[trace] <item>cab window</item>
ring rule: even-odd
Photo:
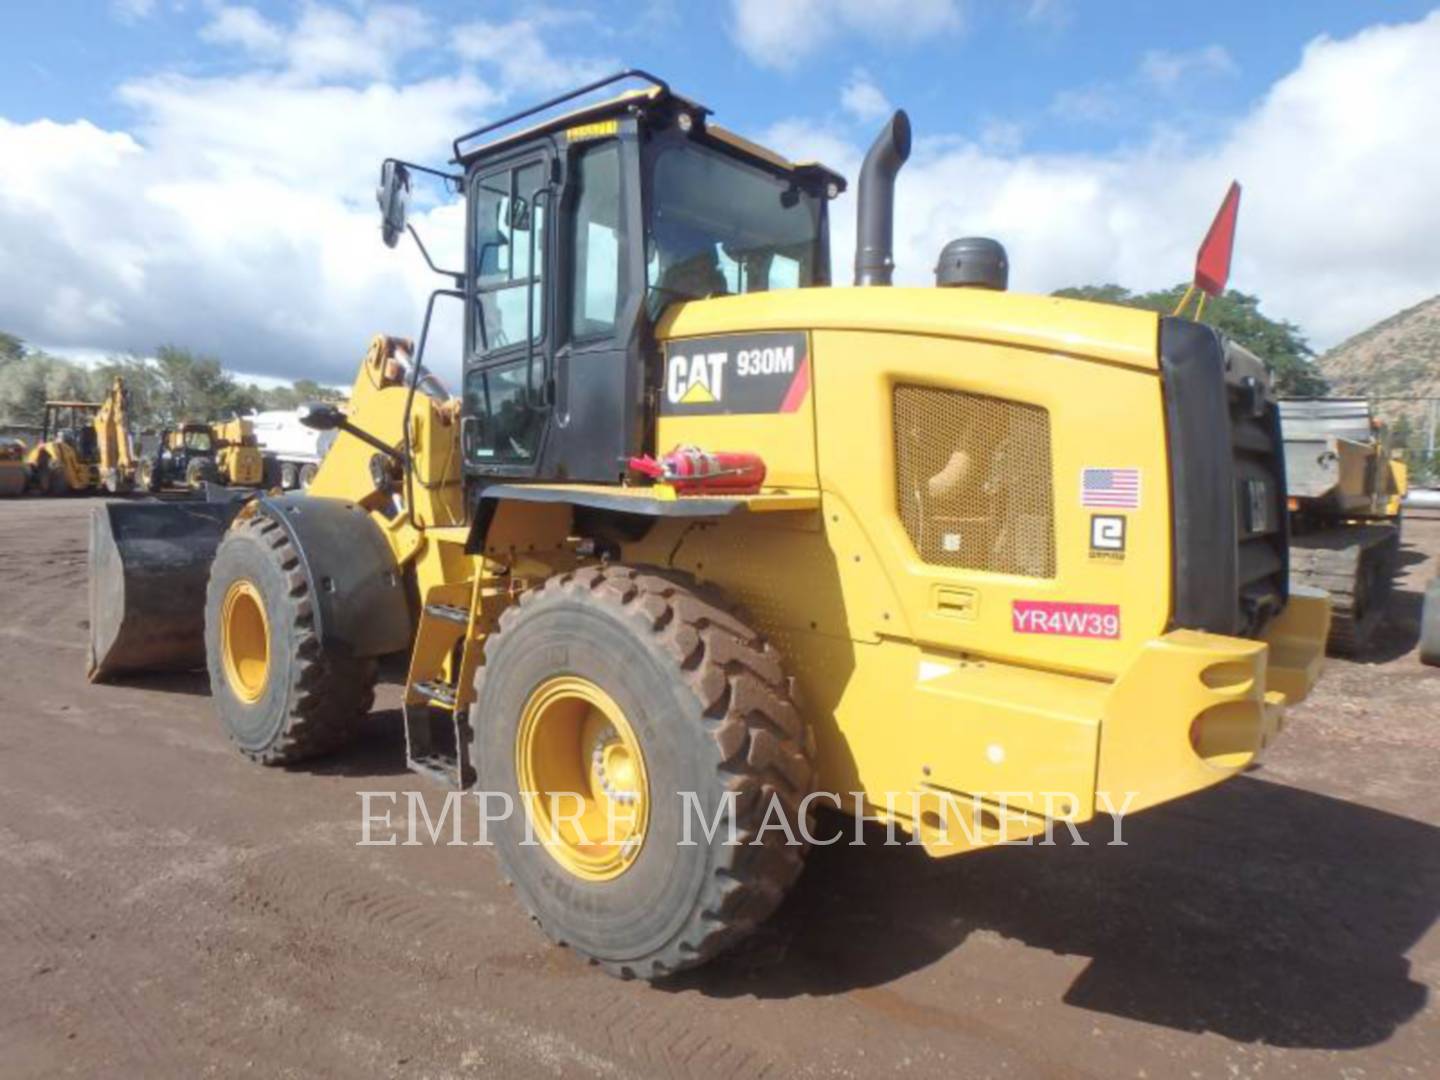
[[[574,213],[569,223],[570,249],[573,253],[571,289],[571,335],[576,341],[612,336],[618,316],[620,264],[619,222],[620,204],[620,147],[616,141],[585,148],[575,162],[574,181],[578,190]]]
[[[543,339],[544,315],[543,268],[547,206],[544,162],[534,161],[479,179],[474,195],[475,223],[473,262],[477,295],[475,337],[477,354],[489,354],[505,347]]]

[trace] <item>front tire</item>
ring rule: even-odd
[[[285,529],[264,514],[238,520],[222,541],[211,569],[206,600],[206,653],[212,693],[225,733],[244,755],[266,765],[287,765],[329,752],[347,741],[356,723],[373,705],[376,665],[374,659],[355,659],[324,650],[315,632],[314,600],[298,554]]]
[[[490,830],[502,868],[545,933],[620,976],[654,978],[703,963],[740,939],[774,911],[801,870],[805,850],[799,805],[814,781],[814,739],[792,702],[777,651],[747,625],[679,574],[624,567],[588,567],[548,579],[505,611],[487,643],[471,717],[479,789],[509,795],[516,811]],[[628,796],[641,826],[614,830],[621,849],[558,831],[553,841],[540,792],[577,794],[581,808]],[[736,844],[723,814],[733,808]]]
[[[63,464],[53,460],[49,463],[45,476],[45,489],[48,495],[56,497],[66,497],[72,495],[74,490]]]
[[[192,490],[198,490],[206,483],[219,483],[219,471],[214,461],[204,458],[197,458],[192,460],[186,465],[185,476],[186,485]]]

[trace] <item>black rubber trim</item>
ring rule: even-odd
[[[1172,508],[1173,569],[1171,626],[1231,635],[1241,632],[1241,612],[1237,602],[1239,576],[1230,412],[1228,402],[1223,341],[1213,328],[1184,319],[1162,318],[1160,324],[1160,359],[1168,436]]]
[[[628,496],[536,485],[495,485],[485,488],[481,500],[509,500],[567,504],[658,517],[681,518],[705,518],[722,517],[746,509],[745,499],[713,497],[692,497],[667,500],[643,496]]]
[[[405,587],[389,545],[366,511],[350,501],[295,494],[259,498],[260,511],[279,523],[292,541],[316,602],[315,631],[323,646],[359,659],[409,650],[412,638],[412,619]]]
[[[652,518],[701,519],[724,517],[747,509],[746,500],[740,498],[694,497],[666,500],[644,496],[613,495],[604,492],[576,490],[545,485],[495,484],[487,487],[480,493],[466,549],[467,553],[474,554],[483,551],[488,530],[500,502],[505,500],[570,505]]]

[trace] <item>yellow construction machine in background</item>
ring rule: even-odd
[[[263,455],[257,444],[252,423],[245,417],[215,423],[185,423],[175,428],[161,431],[153,452],[142,457],[137,470],[137,485],[150,492],[181,488],[198,491],[208,484],[236,487],[257,488],[263,483],[264,466]]]
[[[1337,655],[1364,656],[1384,620],[1396,573],[1401,535],[1401,505],[1408,487],[1408,469],[1392,448],[1388,430],[1364,399],[1297,399],[1281,401],[1289,492],[1291,574],[1295,582],[1329,591],[1334,606],[1328,648]]]
[[[28,469],[25,462],[26,450],[24,443],[16,439],[2,439],[0,443],[0,497],[12,497],[21,494],[27,485]]]
[[[41,438],[25,455],[29,489],[43,494],[62,495],[103,491],[114,494],[122,493],[134,486],[135,460],[127,416],[128,396],[122,377],[116,376],[104,400],[100,402],[52,401],[45,403]]]
[[[308,492],[218,504],[107,504],[92,519],[90,677],[205,665],[219,722],[241,753],[262,764],[293,763],[343,745],[370,706],[381,657],[405,657],[403,725],[410,767],[516,811],[486,831],[510,881],[545,931],[616,974],[652,977],[705,962],[767,918],[799,875],[816,808],[828,806],[886,821],[939,857],[1154,805],[1218,783],[1251,765],[1319,675],[1329,605],[1289,582],[1280,415],[1263,364],[1209,327],[1140,310],[1008,292],[1004,249],[982,238],[946,244],[933,288],[891,288],[894,180],[911,147],[904,113],[887,122],[860,171],[855,288],[831,285],[828,210],[846,181],[820,164],[796,164],[712,123],[710,111],[644,72],[626,72],[546,103],[544,110],[624,78],[645,87],[503,135],[526,112],[456,140],[454,173],[386,161],[379,194],[386,243],[404,235],[411,178],[434,172],[468,199],[466,263],[435,296],[463,307],[464,377],[454,396],[430,373],[408,341],[376,337],[356,376],[348,410],[312,405],[305,421],[336,436]]]

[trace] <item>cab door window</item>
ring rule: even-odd
[[[475,193],[474,263],[477,295],[475,337],[477,354],[488,355],[509,346],[540,341],[544,335],[544,272],[545,231],[548,203],[544,162],[537,160],[479,179]]]
[[[544,281],[548,207],[547,160],[538,158],[480,177],[472,191],[473,209],[472,264],[474,276],[473,347],[465,381],[465,411],[475,426],[466,441],[466,453],[479,463],[523,468],[533,465],[538,454],[545,413],[534,406],[533,393],[545,369],[540,347],[547,335]]]

